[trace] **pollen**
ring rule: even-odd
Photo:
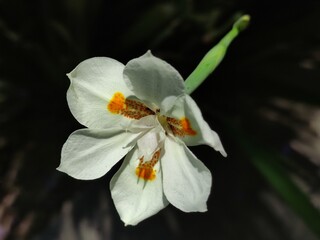
[[[146,116],[156,114],[143,103],[139,101],[131,99],[127,99],[121,92],[116,92],[112,97],[110,101],[107,106],[107,108],[111,113],[123,115],[125,117],[133,119],[139,119]]]
[[[138,167],[137,167],[135,172],[137,176],[139,179],[143,179],[146,181],[151,181],[155,179],[156,177],[156,171],[154,168],[155,164],[158,162],[160,155],[160,149],[153,154],[152,159],[148,161],[144,161],[144,157],[143,156],[138,160],[140,161]]]
[[[167,122],[172,132],[175,136],[185,137],[186,136],[193,136],[197,134],[197,133],[192,127],[190,122],[188,118],[184,117],[180,119],[173,118],[171,117],[167,117]]]

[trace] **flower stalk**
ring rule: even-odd
[[[201,85],[204,80],[213,72],[223,59],[229,46],[233,40],[237,37],[240,32],[246,29],[249,24],[250,20],[250,15],[244,15],[238,19],[233,25],[232,29],[224,36],[222,40],[209,51],[203,58],[195,69],[185,81],[186,93],[190,94]]]

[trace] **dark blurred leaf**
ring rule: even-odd
[[[320,238],[320,214],[318,210],[310,201],[307,195],[300,190],[298,186],[294,183],[285,170],[281,165],[282,160],[279,155],[268,150],[264,147],[260,146],[252,140],[242,132],[234,129],[233,136],[236,136],[237,141],[249,157],[253,164],[257,169],[265,178],[266,180],[283,199],[294,211],[315,234]]]
[[[174,5],[169,3],[164,4],[160,4],[156,5],[149,9],[141,16],[139,18],[123,35],[121,44],[126,48],[130,48],[143,42],[154,38],[157,36],[159,31],[162,32],[162,29],[166,27],[172,19],[176,16],[177,12]]]

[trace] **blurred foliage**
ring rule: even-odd
[[[285,1],[213,0],[130,1],[76,0],[0,0],[0,227],[0,239],[128,239],[194,239],[319,239],[318,212],[320,205],[320,61],[319,2],[311,0],[300,2]],[[213,172],[213,189],[208,204],[209,212],[202,214],[187,214],[170,207],[135,227],[124,227],[113,207],[108,188],[108,183],[117,166],[103,178],[93,181],[76,181],[54,170],[59,164],[61,146],[73,130],[80,128],[69,112],[65,97],[69,82],[65,75],[84,59],[95,56],[108,56],[125,63],[151,49],[155,55],[169,62],[186,78],[191,73],[208,50],[214,46],[231,27],[234,21],[244,12],[252,16],[251,26],[232,43],[224,60],[216,70],[193,94],[207,121],[219,134],[229,156],[225,160],[206,146],[191,148]]]

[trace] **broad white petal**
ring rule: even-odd
[[[207,210],[206,202],[211,190],[212,178],[210,172],[202,162],[198,160],[188,148],[181,142],[177,142],[170,137],[167,137],[164,144],[165,152],[161,159],[163,174],[163,186],[165,195],[170,203],[179,209],[186,212],[192,212],[196,211],[203,212]]]
[[[147,218],[155,214],[168,205],[168,202],[163,193],[162,177],[162,173],[160,169],[160,164],[159,162],[155,165],[156,175],[155,179],[146,181],[143,179],[139,179],[136,173],[136,169],[139,163],[139,154],[137,149],[135,147],[126,157],[120,169],[113,177],[110,183],[111,194],[116,208],[123,222],[127,225],[135,225]]]
[[[95,130],[85,129],[81,129],[72,133],[67,140],[62,149],[60,166],[56,169],[63,172],[77,179],[89,180],[98,178],[104,175],[122,158],[132,149],[137,139],[143,133],[132,133],[117,129]]]
[[[168,106],[172,106],[173,102],[175,101],[176,97],[184,93],[184,83],[182,78],[178,71],[166,62],[158,58],[153,56],[149,50],[147,53],[140,57],[129,61],[125,67],[124,72],[124,78],[127,85],[134,93],[139,99],[152,103],[162,110],[168,109]]]
[[[224,149],[219,137],[217,133],[212,130],[208,124],[204,119],[199,108],[195,102],[190,96],[185,94],[179,97],[175,103],[175,104],[168,114],[173,117],[177,119],[186,118],[189,120],[191,128],[196,132],[194,135],[186,135],[180,138],[183,141],[189,146],[193,146],[203,144],[209,145],[217,151],[219,151],[222,155],[226,157],[227,155]]]
[[[108,104],[116,92],[121,92],[125,98],[133,94],[127,87],[123,79],[123,73],[124,65],[121,63],[113,59],[104,57],[96,57],[94,58],[88,59],[80,63],[71,73],[67,74],[71,82],[70,86],[67,92],[67,99],[69,107],[73,115],[81,124],[90,128],[94,128],[99,129],[103,128],[116,127],[122,125],[131,121],[131,119],[123,117],[124,116],[112,113],[108,109]]]

